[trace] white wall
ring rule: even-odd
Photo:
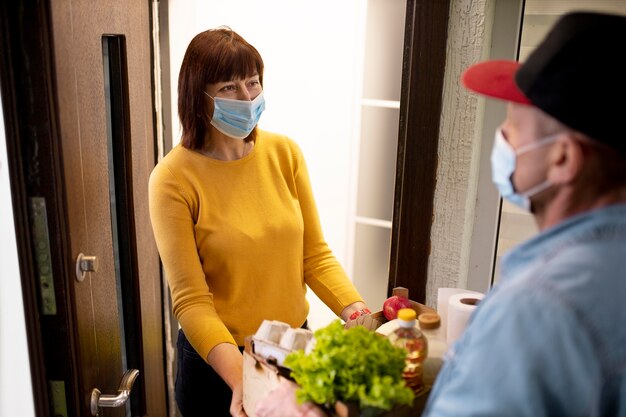
[[[35,416],[34,411],[30,369],[25,328],[25,323],[13,216],[7,157],[5,132],[1,101],[0,104],[0,237],[0,302],[0,416],[15,416],[26,417]]]
[[[189,42],[198,32],[223,25],[231,27],[259,50],[265,62],[264,87],[267,107],[258,125],[263,129],[287,134],[301,146],[307,162],[325,236],[338,259],[351,276],[348,254],[350,244],[349,221],[353,191],[352,183],[356,160],[354,153],[359,113],[357,100],[360,95],[365,19],[365,2],[361,0],[320,0],[313,2],[285,0],[194,0],[169,0],[169,17],[172,99],[172,119],[177,127],[177,77],[184,53]],[[335,317],[316,297],[310,296],[311,310],[309,321],[312,328],[318,328]],[[174,143],[178,143],[180,136],[175,136]],[[176,126],[173,132],[180,132]]]

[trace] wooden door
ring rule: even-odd
[[[122,376],[131,368],[139,371],[128,401],[120,406],[100,409],[100,416],[162,416],[166,414],[163,363],[161,294],[159,263],[148,215],[147,182],[155,161],[151,69],[150,3],[146,1],[110,0],[96,2],[84,0],[49,1],[53,69],[66,210],[68,263],[76,266],[74,276],[68,277],[74,316],[78,404],[82,416],[92,415],[96,389],[104,395],[116,395]]]
[[[398,141],[388,289],[390,296],[394,287],[407,287],[412,299],[421,303],[426,302],[426,289],[428,268],[431,251],[431,228],[434,212],[434,201],[438,160],[439,133],[447,42],[448,21],[450,10],[450,0],[407,0]]]

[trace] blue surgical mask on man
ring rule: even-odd
[[[522,193],[516,192],[512,180],[512,176],[515,171],[517,160],[517,156],[547,145],[553,143],[557,140],[558,136],[554,135],[547,136],[537,141],[519,148],[516,151],[503,136],[501,128],[496,131],[494,144],[491,156],[492,174],[492,179],[502,197],[513,204],[527,211],[530,211],[530,198],[548,188],[552,185],[547,179],[537,185]]]
[[[252,131],[257,124],[263,111],[265,110],[265,102],[262,91],[253,101],[228,99],[219,97],[212,97],[205,92],[207,96],[214,100],[214,109],[213,116],[210,123],[218,130],[228,136],[237,139],[245,139]]]

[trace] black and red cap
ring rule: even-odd
[[[482,95],[513,102],[535,106],[568,126],[604,143],[626,152],[626,128],[623,122],[626,117],[626,16],[587,12],[573,12],[565,15],[558,20],[545,38],[523,63],[499,60],[482,62],[469,67],[463,74],[461,80],[465,87]]]

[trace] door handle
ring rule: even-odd
[[[98,258],[95,256],[88,256],[81,253],[77,256],[76,262],[76,266],[75,270],[76,276],[77,281],[82,282],[85,278],[87,272],[96,272],[98,268]]]
[[[119,407],[124,405],[128,399],[134,383],[139,374],[139,371],[135,369],[130,369],[123,374],[119,385],[117,395],[102,395],[98,388],[93,388],[91,395],[90,410],[93,416],[97,416],[99,407]]]

